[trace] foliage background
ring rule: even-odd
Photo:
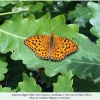
[[[99,92],[100,90],[100,53],[100,29],[99,27],[100,23],[99,19],[100,15],[100,6],[99,2],[77,1],[79,2],[71,1],[0,1],[0,70],[0,92],[17,92],[15,91],[23,92]],[[67,57],[63,60],[59,62],[52,61],[48,60],[42,60],[35,56],[33,52],[28,48],[24,44],[24,40],[30,36],[38,34],[45,34],[49,35],[53,30],[56,35],[65,37],[70,39],[74,41],[78,46],[78,51],[74,54]]]

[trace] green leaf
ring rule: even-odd
[[[12,88],[6,87],[2,88],[1,84],[0,86],[0,92],[16,92],[16,89],[12,90],[10,89]]]
[[[10,51],[12,52],[11,57],[14,60],[22,60],[24,64],[26,64],[28,69],[33,70],[38,69],[36,68],[41,68],[41,67],[45,68],[45,72],[47,76],[53,76],[60,72],[61,73],[67,73],[67,61],[69,61],[69,59],[72,63],[71,59],[75,58],[76,59],[75,55],[78,53],[73,54],[68,57],[67,57],[63,60],[58,62],[49,60],[44,60],[40,59],[35,55],[33,51],[32,51],[24,45],[24,40],[29,37],[35,35],[39,34],[43,34],[50,35],[53,30],[55,34],[55,35],[65,37],[70,39],[75,38],[78,32],[78,26],[74,24],[65,25],[65,21],[66,23],[64,16],[62,15],[57,16],[52,19],[50,19],[50,15],[48,12],[47,14],[40,18],[36,20],[35,19],[33,15],[31,15],[27,18],[22,18],[22,16],[20,15],[14,20],[9,20],[5,21],[3,25],[0,26],[0,32],[1,36],[0,41],[0,52],[5,53]],[[6,38],[6,42],[5,40]]]
[[[58,75],[52,76],[54,77],[49,77],[45,75],[44,71],[40,71],[42,72],[39,72],[39,76],[41,81],[41,84],[46,84],[46,88],[50,88],[54,82],[58,81],[57,80]]]
[[[20,90],[20,92],[41,92],[41,87],[40,86],[36,84],[35,80],[33,78],[29,78],[25,75],[27,74],[23,74],[23,82],[19,82],[18,86]]]
[[[52,91],[57,92],[73,92],[73,90],[72,86],[73,82],[71,78],[72,77],[72,73],[71,70],[68,74],[61,76],[63,75],[59,75],[58,78],[58,79],[57,83],[54,83],[53,85],[54,89],[53,87],[54,90]]]
[[[91,31],[92,34],[97,37],[100,38],[100,27],[99,29],[100,23],[100,18],[99,20],[100,14],[100,4],[92,2],[88,2],[88,4],[87,5],[91,12],[92,16],[91,15],[92,19],[91,17],[90,22],[93,26],[90,31]]]
[[[41,12],[43,8],[43,3],[39,2],[35,3],[37,4],[31,6],[30,9],[31,12],[38,12],[36,11]]]
[[[77,18],[90,19],[91,18],[91,14],[89,9],[87,7],[83,7],[81,4],[77,4],[77,7],[76,5],[74,13],[76,17]]]
[[[89,89],[89,92],[100,92],[100,81],[98,82]]]
[[[89,92],[100,92],[100,75],[98,78],[93,80],[95,84],[89,89]]]
[[[100,64],[100,61],[98,57],[100,56],[100,52],[98,51],[100,51],[100,47],[92,42],[86,37],[85,36],[80,34],[80,35],[77,36],[77,41],[79,48],[78,52],[76,58],[77,56],[77,59],[73,59],[72,62],[70,62],[67,68],[69,69],[67,70],[72,70],[74,76],[75,74],[82,78],[86,78],[86,76],[90,73],[92,74],[93,78],[97,78],[100,74],[100,66],[99,68]]]
[[[7,62],[5,62],[5,57],[0,57],[0,81],[4,80],[5,76],[3,75],[8,71],[6,67],[7,67]]]
[[[74,22],[75,23],[79,25],[80,27],[84,27],[87,25],[85,25],[91,17],[91,15],[90,10],[86,7],[85,7],[81,4],[77,4],[77,7],[76,5],[75,10],[71,11],[69,11],[68,15],[68,19],[71,19],[69,20],[75,19]]]
[[[12,52],[11,57],[14,60],[22,60],[24,64],[26,64],[28,69],[32,70],[36,70],[39,68],[45,68],[45,71],[46,75],[51,77],[56,75],[58,73],[64,74],[68,73],[69,70],[72,70],[73,74],[73,75],[77,75],[82,78],[86,78],[86,76],[90,73],[92,74],[94,78],[98,77],[100,75],[99,70],[100,72],[99,65],[99,58],[98,58],[100,55],[100,47],[97,45],[93,43],[87,38],[83,35],[77,35],[78,31],[78,26],[74,24],[65,25],[65,19],[63,15],[61,15],[57,16],[52,19],[50,19],[50,15],[48,12],[47,14],[40,18],[36,20],[35,19],[33,15],[31,15],[27,18],[22,18],[22,15],[17,16],[16,19],[10,20],[5,21],[3,25],[0,26],[0,32],[1,36],[0,43],[0,50],[3,54],[4,53],[11,51]],[[32,51],[24,45],[24,40],[29,37],[33,35],[42,34],[50,35],[50,34],[53,30],[55,33],[55,35],[65,37],[71,39],[77,40],[78,48],[79,48],[77,52],[67,57],[63,60],[58,62],[57,61],[45,60],[40,59],[35,55],[33,51]],[[6,42],[5,40],[6,37]]]
[[[99,71],[99,61],[98,57],[100,54],[99,50],[100,48],[98,45],[96,45],[83,35],[77,35],[78,31],[78,26],[73,24],[65,25],[65,20],[63,15],[61,15],[57,16],[50,20],[50,15],[48,12],[47,14],[40,18],[36,20],[35,19],[33,15],[31,15],[27,18],[22,18],[22,15],[20,15],[14,20],[8,20],[1,26],[0,27],[1,38],[0,41],[0,50],[3,54],[4,53],[11,51],[12,53],[11,58],[15,60],[22,60],[24,64],[26,64],[28,69],[33,70],[35,70],[42,67],[43,68],[45,68],[45,72],[47,76],[54,76],[58,73],[66,74],[69,70],[72,70],[73,74],[73,75],[77,75],[82,78],[84,78],[90,73],[92,74],[94,78],[98,77],[100,75]],[[63,60],[58,62],[49,60],[44,60],[40,59],[28,48],[24,45],[24,40],[28,37],[33,36],[31,35],[43,34],[50,35],[50,34],[53,30],[55,33],[55,35],[65,37],[71,39],[75,37],[76,37],[77,43],[79,48],[77,52],[67,57]],[[6,39],[8,41],[5,41],[5,37]],[[28,25],[28,29],[27,27]]]
[[[100,39],[99,39],[96,41],[97,45],[99,45],[100,47]]]
[[[77,77],[73,77],[73,84],[74,82],[73,87],[73,88],[75,92],[90,92],[90,91],[95,85],[94,81],[93,80],[93,79],[88,76],[88,77],[85,78],[87,79],[81,79]]]
[[[1,7],[6,6],[6,5],[11,3],[11,1],[0,1],[0,5]]]
[[[96,79],[92,79],[91,74],[87,76],[86,79],[81,79],[75,76],[73,78],[73,88],[75,92],[100,92],[100,76]]]
[[[99,50],[100,52],[100,47],[94,43],[89,40],[88,38],[81,34],[77,36],[77,42],[78,44],[81,48],[83,50],[97,56],[100,57],[100,53]]]

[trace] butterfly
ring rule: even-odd
[[[32,36],[28,38],[24,41],[24,44],[29,47],[33,52],[34,50],[35,55],[42,59],[49,59],[57,61],[63,60],[65,57],[71,54],[76,52],[78,49],[78,47],[73,41],[63,37],[57,36],[54,35],[54,32],[52,32],[50,36],[44,35],[40,35]]]

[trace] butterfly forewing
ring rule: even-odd
[[[47,47],[48,49],[48,45],[47,42],[48,44],[48,39],[49,37],[45,35],[36,35],[38,36],[34,36],[27,38],[24,42],[26,46],[27,46],[32,50],[33,50],[37,57],[38,56],[40,58],[45,59],[49,59],[49,53]]]
[[[55,47],[56,45],[55,49],[56,48],[54,52],[52,53],[51,58],[51,59],[56,60],[61,60],[65,58],[67,56],[77,51],[78,48],[76,44],[72,41],[66,38],[60,37],[55,37],[55,43],[56,41],[55,45],[56,43]]]

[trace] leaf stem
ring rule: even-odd
[[[5,15],[15,13],[13,12],[9,12],[5,13],[0,13],[0,15]]]

